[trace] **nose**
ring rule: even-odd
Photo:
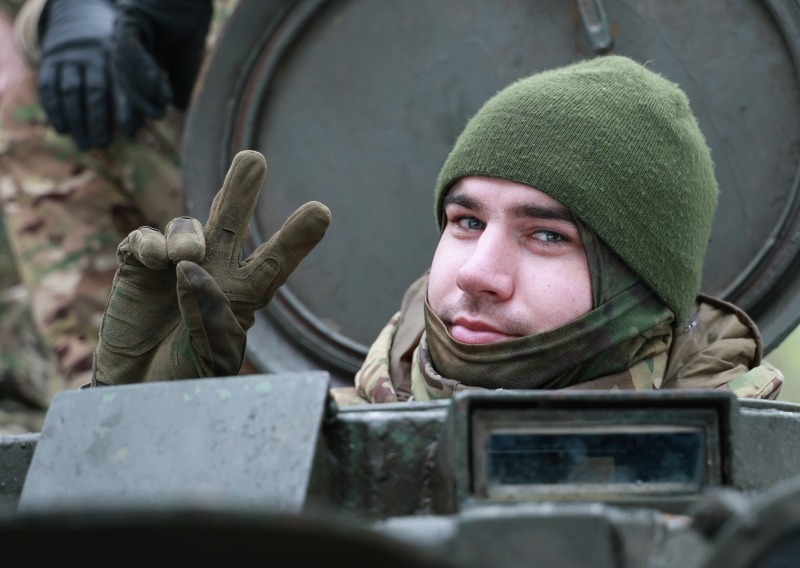
[[[468,261],[458,270],[456,283],[460,289],[470,296],[476,299],[485,298],[500,302],[507,300],[513,295],[514,290],[513,267],[513,246],[500,231],[493,231],[490,224],[478,240]]]

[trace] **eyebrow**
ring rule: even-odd
[[[520,218],[554,220],[559,220],[577,226],[575,219],[567,207],[557,203],[557,206],[519,205],[511,206],[504,211],[508,217],[520,219]],[[463,194],[447,195],[443,203],[443,207],[450,205],[457,205],[473,211],[479,214],[483,213],[487,207],[481,201]]]
[[[506,215],[512,218],[527,218],[534,219],[557,220],[563,221],[576,226],[575,220],[569,209],[559,203],[557,206],[549,207],[545,207],[534,205],[516,205],[506,209]]]
[[[455,194],[457,195],[448,194],[443,201],[443,208],[445,208],[449,205],[457,205],[473,211],[477,213],[481,213],[484,212],[485,208],[484,204],[480,201],[463,194]]]

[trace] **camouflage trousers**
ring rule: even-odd
[[[147,125],[135,140],[118,137],[107,150],[79,151],[69,136],[59,136],[49,125],[38,99],[35,71],[27,71],[10,41],[0,41],[0,284],[0,434],[39,430],[48,404],[56,392],[90,382],[92,355],[97,343],[99,328],[116,269],[115,248],[130,231],[144,225],[160,228],[183,211],[178,152],[183,117],[175,111],[162,120]],[[211,50],[239,0],[214,0],[214,16],[207,40],[207,50]],[[0,17],[0,40],[11,40],[10,19]]]
[[[19,277],[28,293],[32,319],[50,353],[56,377],[40,395],[24,401],[34,406],[45,407],[53,393],[66,388],[74,388],[90,381],[93,354],[105,305],[117,266],[115,255],[117,245],[131,231],[144,225],[163,229],[167,222],[183,213],[178,151],[181,120],[177,115],[150,125],[134,140],[118,137],[108,150],[79,151],[70,137],[58,135],[48,124],[37,93],[35,76],[33,72],[4,97],[0,109],[0,199],[10,248],[15,258]],[[40,383],[43,377],[28,377],[27,382]]]

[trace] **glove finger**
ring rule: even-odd
[[[227,298],[209,273],[193,262],[183,260],[176,267],[178,301],[183,319],[189,333],[194,351],[200,358],[205,376],[229,376],[238,374],[243,362],[246,342],[246,334],[235,318]]]
[[[39,71],[38,78],[38,87],[40,99],[43,107],[47,114],[51,124],[58,133],[64,134],[68,132],[68,126],[63,114],[58,90],[59,72],[58,66],[54,64],[44,63]]]
[[[141,42],[135,27],[117,25],[117,37],[113,54],[113,68],[120,86],[125,92],[133,105],[146,115],[157,119],[163,117],[166,112],[166,106],[170,102],[172,94],[170,87],[159,65]]]
[[[161,80],[159,84],[159,99],[164,102],[160,103],[165,107],[172,101],[174,97],[172,89],[169,82],[166,77],[162,75]],[[186,106],[179,108],[182,110],[186,110]]]
[[[170,263],[167,253],[166,239],[160,232],[149,227],[141,227],[128,235],[119,246],[117,252],[117,260],[120,267],[124,264],[135,266],[142,265],[150,269],[163,270],[169,267]]]
[[[217,241],[222,241],[223,231],[227,231],[234,234],[236,245],[240,246],[244,239],[251,215],[255,207],[260,189],[265,177],[267,169],[266,161],[260,153],[248,150],[237,153],[227,174],[222,188],[214,198],[205,231],[206,241],[215,248]],[[222,246],[228,246],[223,242]]]
[[[198,220],[187,217],[180,217],[172,220],[167,226],[165,230],[167,253],[169,259],[176,264],[183,260],[199,263],[205,258],[205,239],[202,226]]]
[[[68,128],[77,144],[82,150],[89,147],[88,133],[85,125],[86,117],[84,112],[83,101],[81,69],[75,65],[62,65],[60,75],[60,87]]]
[[[184,39],[181,49],[175,49],[167,53],[167,66],[171,91],[173,95],[173,104],[180,110],[184,110],[188,107],[201,64],[205,42],[205,32]]]
[[[116,124],[126,136],[133,137],[144,125],[144,117],[138,109],[133,108],[127,95],[115,84],[113,91],[114,115]]]
[[[331,215],[329,209],[321,203],[315,201],[304,204],[289,217],[282,227],[268,242],[261,245],[245,262],[245,272],[257,286],[262,286],[266,288],[262,297],[268,300],[277,288],[282,286],[298,265],[322,239],[331,221]],[[260,282],[274,272],[275,260],[279,270],[271,282]]]
[[[105,71],[95,66],[86,67],[86,101],[88,137],[90,146],[103,147],[108,146],[111,140],[111,126],[109,118],[110,114],[108,102],[108,85]]]

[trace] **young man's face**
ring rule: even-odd
[[[428,300],[431,308],[445,324],[452,337],[459,342],[475,344],[502,341],[552,330],[592,311],[593,305],[590,274],[580,234],[568,209],[541,191],[510,181],[484,177],[466,177],[456,183],[445,198],[444,206],[446,223],[432,263],[428,289]]]

